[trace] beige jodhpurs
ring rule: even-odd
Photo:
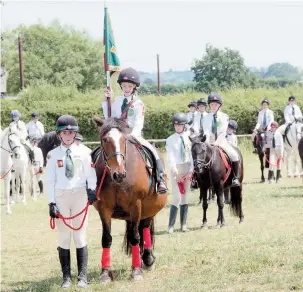
[[[84,209],[87,203],[87,193],[85,188],[70,189],[66,190],[62,189],[55,189],[55,201],[60,213],[64,217],[70,217],[78,213]],[[64,223],[60,218],[56,220],[56,224],[58,232],[58,236],[59,246],[64,249],[70,249],[71,239],[71,234],[73,234],[73,238],[76,248],[81,248],[87,245],[86,238],[86,230],[87,226],[88,214],[81,229],[77,231],[72,230],[64,224]],[[81,224],[85,213],[84,213],[74,219],[65,221],[70,225],[77,229]]]

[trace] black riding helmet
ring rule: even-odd
[[[223,100],[222,96],[221,96],[217,93],[215,92],[213,92],[209,94],[208,97],[208,104],[212,103],[213,102],[217,103],[221,105],[223,104]]]
[[[197,107],[197,102],[195,101],[190,101],[188,105],[188,107]]]
[[[270,105],[270,103],[268,99],[266,97],[261,103],[262,106],[263,104],[264,103],[268,103],[266,104]]]
[[[186,125],[188,123],[188,119],[186,115],[184,113],[180,112],[179,112],[175,114],[174,115],[172,118],[173,124],[180,125]]]
[[[291,95],[288,99],[288,101],[295,101],[296,100],[295,96]]]
[[[39,117],[39,114],[36,112],[32,113],[31,116],[32,118],[36,118]]]
[[[77,120],[72,116],[70,115],[63,115],[59,117],[56,123],[56,131],[58,132],[64,130],[68,130],[77,132],[78,130],[79,132],[79,128]]]
[[[122,82],[129,82],[135,84],[138,88],[140,85],[140,78],[138,72],[134,69],[130,67],[125,69],[123,69],[120,73],[117,82],[118,83],[121,85]]]
[[[200,98],[197,102],[197,106],[202,105],[203,105],[207,106],[207,102],[205,98]]]

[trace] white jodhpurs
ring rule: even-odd
[[[236,162],[239,161],[239,157],[237,151],[228,143],[226,139],[224,139],[220,144],[219,146],[227,153],[229,157],[232,162]]]

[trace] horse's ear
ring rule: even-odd
[[[101,128],[104,123],[104,120],[100,119],[102,118],[96,115],[94,115],[92,119],[95,123],[99,129]]]

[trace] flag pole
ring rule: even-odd
[[[111,91],[110,73],[108,63],[108,59],[107,61],[108,56],[106,56],[105,59],[106,73],[106,89],[110,91]],[[107,9],[106,0],[104,2],[104,19],[107,21],[104,21],[104,26],[106,25],[108,24],[108,18]],[[108,118],[112,117],[111,116],[111,97],[108,97],[107,100],[108,114]],[[104,35],[106,43],[105,46],[105,50],[108,49],[108,40],[109,42],[108,36],[109,38],[108,32],[108,28],[105,29],[105,26],[104,29],[105,35]],[[106,55],[106,52],[105,53]]]

